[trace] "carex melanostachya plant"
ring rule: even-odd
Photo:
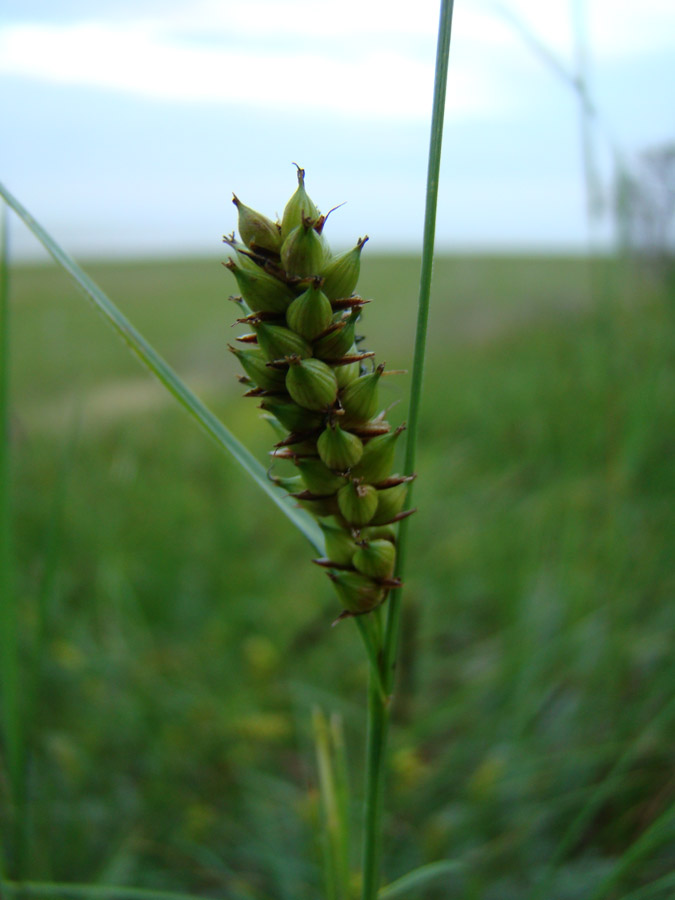
[[[403,474],[394,472],[394,452],[403,428],[392,429],[379,406],[378,383],[386,370],[373,362],[374,352],[363,349],[357,331],[364,301],[355,293],[364,238],[345,254],[331,255],[323,232],[327,216],[321,216],[304,189],[304,174],[298,169],[298,187],[278,224],[243,206],[238,199],[240,240],[227,239],[233,256],[228,264],[239,282],[241,318],[251,330],[237,350],[247,388],[283,433],[274,454],[293,461],[298,472],[289,479],[266,471],[177,375],[100,289],[60,247],[8,190],[0,185],[1,195],[137,356],[221,448],[228,451],[317,549],[325,547],[326,555],[318,561],[327,568],[346,616],[353,617],[363,637],[371,665],[368,717],[361,889],[362,900],[390,900],[408,895],[428,881],[457,868],[451,860],[423,866],[380,890],[380,850],[386,745],[400,617],[400,591],[410,490],[420,401],[434,242],[435,220],[453,4],[452,0],[442,0],[435,77],[418,316]],[[167,898],[168,893],[86,885],[27,884],[25,878],[10,881],[3,868],[0,875],[2,892],[17,897],[27,891],[44,896],[85,895]],[[1,724],[5,742],[17,733],[18,715],[6,717]],[[4,681],[5,710],[18,698],[13,682]],[[345,899],[351,891],[346,881],[334,894]],[[21,787],[13,785],[15,803]],[[14,631],[6,641],[16,644]]]
[[[386,367],[375,364],[373,351],[363,349],[363,336],[357,332],[366,300],[355,293],[360,272],[360,256],[368,237],[360,238],[352,249],[333,255],[324,234],[328,217],[321,214],[306,190],[304,169],[297,167],[298,186],[285,207],[281,222],[275,222],[233,197],[238,213],[239,241],[232,235],[224,239],[232,254],[225,265],[235,277],[239,295],[233,297],[243,314],[237,321],[251,330],[237,338],[241,347],[230,346],[245,372],[239,379],[247,389],[245,396],[256,399],[267,415],[273,417],[282,434],[271,455],[292,462],[297,472],[288,478],[275,474],[273,466],[268,476],[319,521],[325,539],[326,555],[314,561],[326,568],[343,608],[340,618],[363,615],[380,606],[401,582],[394,575],[396,560],[396,524],[414,510],[404,510],[408,485],[415,475],[394,473],[396,444],[405,427],[391,428],[379,399],[379,384]]]

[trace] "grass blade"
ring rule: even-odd
[[[637,863],[658,846],[667,842],[672,846],[672,842],[675,837],[673,826],[675,825],[675,804],[672,805],[662,813],[641,836],[622,856],[611,871],[594,892],[589,896],[589,900],[603,900],[609,896],[612,890],[630,870],[633,865]]]
[[[618,900],[646,900],[654,898],[663,893],[666,889],[675,888],[675,873],[671,873],[657,880],[650,885],[644,886],[623,896]]]
[[[669,723],[675,715],[675,700],[670,700],[625,750],[605,777],[593,791],[588,801],[567,829],[551,858],[541,879],[528,896],[528,900],[543,900],[549,894],[556,872],[566,855],[579,839],[590,820],[613,789],[617,778],[633,761],[649,735],[657,728]]]
[[[404,472],[409,475],[415,471],[416,447],[429,313],[439,179],[453,9],[454,0],[442,0],[438,38],[427,181],[425,213],[416,334],[411,382],[411,391],[407,422]],[[384,678],[389,691],[393,685],[395,660],[398,648],[401,613],[401,591],[393,591],[388,603],[384,650]],[[409,517],[400,521],[397,545],[397,576],[402,578],[404,569]],[[408,490],[407,507],[411,505],[413,482]]]
[[[13,857],[13,862],[8,858],[2,860],[2,869],[11,869],[17,873],[21,871],[24,830],[24,781],[25,747],[23,723],[19,699],[19,655],[17,609],[13,582],[10,484],[9,355],[10,348],[9,315],[8,225],[7,208],[3,202],[0,225],[0,658],[1,712],[0,729],[6,762],[10,794],[11,816],[13,831],[12,849],[8,855]]]
[[[6,881],[1,883],[3,890],[14,900],[21,900],[21,898],[55,898],[55,900],[65,900],[70,897],[76,900],[201,900],[195,895],[169,891],[127,887],[106,886],[93,884],[80,884],[37,882],[16,882]]]
[[[433,863],[423,866],[410,872],[381,889],[378,895],[378,900],[396,900],[396,898],[409,898],[412,890],[419,888],[442,876],[456,873],[462,869],[462,863],[450,860]]]
[[[23,206],[1,183],[0,194],[61,267],[66,271],[128,346],[192,417],[223,449],[227,450],[319,552],[323,552],[324,545],[322,533],[314,520],[268,480],[263,466],[184,383],[98,286],[35,220]]]
[[[436,58],[425,212],[424,232],[417,321],[406,444],[404,473],[414,472],[416,446],[429,310],[441,152],[454,0],[441,0]],[[381,698],[376,677],[370,676],[368,698],[368,714],[366,788],[364,811],[362,900],[374,900],[378,895],[381,873],[381,828],[384,782],[384,769],[389,723],[389,704]],[[388,601],[380,673],[388,695],[393,688],[401,618],[401,591],[393,591]],[[399,525],[396,576],[403,577],[407,533],[409,518],[404,518]],[[407,502],[409,508],[412,494],[409,489]]]

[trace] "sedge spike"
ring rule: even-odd
[[[239,321],[253,331],[238,337],[245,349],[230,348],[246,373],[240,379],[248,389],[245,396],[257,398],[265,416],[274,424],[278,439],[271,456],[295,464],[295,476],[269,478],[319,521],[325,539],[326,556],[314,561],[326,570],[344,612],[337,618],[366,615],[386,600],[390,591],[401,584],[394,578],[398,521],[412,512],[403,510],[411,476],[395,475],[396,442],[405,425],[392,429],[379,406],[379,382],[385,367],[372,362],[373,352],[360,352],[355,327],[366,302],[355,294],[365,237],[345,253],[332,255],[323,233],[326,220],[306,192],[304,170],[297,166],[297,189],[285,206],[281,225],[234,199],[238,212],[241,244],[232,236],[225,239],[236,257],[226,263],[250,312]]]

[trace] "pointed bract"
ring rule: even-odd
[[[249,247],[253,246],[279,253],[282,241],[280,226],[262,214],[244,204],[233,193],[233,201],[238,211],[238,228],[242,241]]]
[[[356,247],[332,258],[326,265],[321,273],[324,279],[324,291],[331,301],[351,296],[357,284],[360,272],[360,258],[362,249],[369,237],[358,240]]]
[[[284,209],[281,226],[281,237],[283,242],[293,230],[302,223],[303,219],[311,219],[315,221],[319,219],[320,215],[319,211],[307,193],[304,184],[305,170],[297,166],[298,187]]]

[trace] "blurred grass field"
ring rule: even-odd
[[[673,554],[674,424],[673,300],[657,282],[621,262],[570,258],[439,257],[436,264],[407,586],[401,688],[393,737],[385,858],[388,880],[421,863],[460,858],[465,869],[418,894],[429,900],[513,900],[530,897],[578,815],[585,813],[553,873],[544,900],[586,900],[623,864],[622,876],[600,897],[617,898],[656,882],[675,868],[675,758]],[[314,703],[344,716],[356,800],[361,789],[366,663],[353,626],[329,627],[339,609],[325,575],[310,563],[311,550],[231,459],[223,457],[140,367],[60,271],[37,265],[12,272],[11,369],[14,536],[26,711],[31,715],[25,879],[117,884],[190,891],[212,897],[302,900],[320,896],[311,712]],[[274,436],[234,379],[232,279],[215,260],[90,265],[88,272],[216,413],[264,461]],[[403,256],[365,258],[359,292],[374,299],[364,313],[365,342],[393,370],[411,365],[419,261]],[[404,420],[408,376],[387,379],[381,393],[395,423]]]

